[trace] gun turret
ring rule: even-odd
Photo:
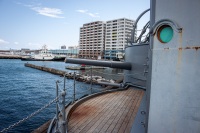
[[[131,70],[132,66],[131,68],[131,63],[127,62],[110,61],[102,61],[96,60],[82,59],[66,58],[65,61],[66,63],[81,64],[90,65],[97,66],[101,66],[115,68],[123,69],[127,70]]]

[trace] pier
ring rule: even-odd
[[[12,55],[0,54],[0,59],[20,59],[23,58],[19,55]]]
[[[51,73],[56,75],[65,76],[69,79],[76,79],[74,80],[87,83],[91,83],[91,81],[93,85],[94,84],[101,85],[100,82],[106,82],[110,83],[110,82],[114,83],[118,83],[122,82],[123,78],[120,78],[117,80],[116,81],[111,79],[111,80],[106,79],[100,76],[88,75],[81,75],[77,73],[71,73],[69,72],[56,69],[47,67],[45,66],[40,66],[28,63],[23,64],[27,67],[33,68],[39,70]],[[109,84],[108,86],[104,86],[108,89],[110,89],[110,88]]]
[[[63,75],[68,74],[69,79],[70,78],[69,73],[68,73],[65,71],[60,70],[52,68],[49,68],[45,66],[38,66],[33,64],[27,63],[24,64],[26,65],[24,66],[29,67],[40,70],[51,73],[56,75],[65,76]]]

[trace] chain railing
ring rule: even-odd
[[[80,82],[78,81],[77,80],[81,74],[75,72],[71,75],[73,75],[73,82],[70,82],[74,85],[68,86],[66,89],[66,78],[64,75],[64,87],[63,91],[60,91],[66,95],[66,91],[68,87],[72,93],[70,94],[67,92],[71,99],[71,103],[75,103],[78,99],[83,97],[87,95],[90,95],[96,92],[102,92],[106,90],[105,87],[103,89],[101,86],[93,84],[96,76],[99,76],[97,75],[93,75],[93,72],[100,73],[105,75],[109,75],[117,77],[130,76],[140,75],[143,73],[128,74],[124,74],[120,73],[120,74],[107,73],[95,70],[92,70],[92,66],[90,70],[90,71],[85,73],[85,74],[88,79],[88,81],[84,81],[84,80]],[[65,111],[64,97],[62,102],[61,102],[63,106],[63,108],[62,108],[57,105],[56,104],[57,111],[55,119],[56,121],[55,128],[56,130],[54,131],[64,133],[67,131],[66,127],[66,121],[67,121],[64,116],[65,116]],[[61,118],[63,119],[59,119],[59,115],[58,113],[60,109],[60,115],[63,117]],[[61,82],[57,82],[57,90],[59,90],[58,83],[60,83]],[[84,82],[87,82],[86,86],[83,87]],[[61,122],[59,122],[59,120],[63,121]],[[62,124],[59,124],[60,123]]]
[[[64,133],[67,131],[66,126],[67,128],[66,123],[67,121],[65,115],[65,100],[64,96],[67,94],[65,93],[69,94],[66,96],[70,96],[71,103],[75,103],[78,99],[83,97],[87,95],[90,95],[96,92],[102,92],[106,90],[105,87],[103,89],[101,86],[93,84],[96,79],[94,78],[99,75],[93,75],[94,72],[99,73],[106,75],[121,77],[126,76],[138,76],[142,75],[142,73],[128,74],[124,74],[120,73],[120,74],[107,73],[91,69],[93,68],[91,67],[90,71],[85,73],[86,77],[87,77],[87,81],[83,79],[81,82],[77,81],[81,74],[75,72],[71,75],[73,75],[73,82],[70,83],[72,84],[71,86],[67,86],[67,89],[66,86],[66,78],[64,75],[64,83],[63,81],[64,86],[62,87],[65,89],[61,90],[59,88],[58,83],[61,83],[57,81],[56,84],[57,92],[59,89],[62,94],[62,97],[63,99],[61,103],[63,106],[62,108],[58,105],[56,105],[56,115],[55,120],[56,122],[54,131]],[[60,114],[61,118],[59,120],[59,116]],[[86,82],[85,86],[82,85]],[[71,93],[67,92],[69,91],[71,91]],[[60,103],[56,101],[57,104]],[[61,120],[61,122],[58,121]],[[107,80],[109,81],[108,78]],[[57,94],[58,96],[58,91]]]
[[[48,107],[52,104],[59,99],[59,96],[57,97],[51,101],[47,104],[42,107],[28,116],[22,119],[6,128],[4,128],[4,129],[0,131],[2,133],[6,132],[15,127],[19,125],[20,124],[21,124],[34,116],[42,111]]]
[[[6,132],[19,125],[20,124],[21,124],[31,118],[45,109],[55,102],[56,102],[56,120],[57,122],[59,118],[59,114],[64,117],[62,117],[63,121],[63,125],[65,125],[66,121],[65,120],[65,97],[66,93],[65,84],[64,85],[64,89],[62,91],[58,85],[58,83],[60,83],[63,81],[56,81],[56,98],[51,101],[50,102],[39,109],[26,117],[11,125],[6,128],[4,128],[4,129],[0,131],[2,133]],[[67,126],[63,126],[62,131],[63,133],[67,130],[66,129],[65,127]],[[59,102],[61,101],[62,107],[60,107]],[[66,78],[64,78],[64,84],[66,81]],[[62,98],[62,100],[58,100],[60,99],[58,98]],[[59,93],[60,91],[60,95]]]
[[[6,132],[20,124],[31,118],[35,115],[39,113],[48,107],[53,103],[55,102],[56,104],[56,115],[54,121],[55,119],[55,131],[58,132],[64,133],[67,131],[66,126],[66,118],[65,109],[66,103],[66,98],[71,98],[67,100],[67,102],[69,102],[74,103],[77,99],[81,98],[86,95],[89,95],[95,92],[101,92],[105,91],[105,86],[104,88],[98,85],[93,84],[93,82],[97,79],[95,79],[97,75],[93,75],[93,72],[102,74],[107,75],[118,77],[128,76],[141,75],[141,73],[135,74],[125,74],[119,73],[121,74],[106,73],[101,71],[93,70],[91,66],[91,68],[89,72],[86,72],[87,76],[89,79],[89,81],[84,81],[82,82],[76,81],[77,77],[81,74],[74,72],[73,75],[73,81],[72,85],[66,87],[66,83],[70,80],[66,80],[66,75],[64,75],[64,80],[62,81],[56,81],[56,98],[51,101],[47,104],[33,113],[19,121],[11,125],[7,128],[5,128],[1,131],[0,132]],[[67,88],[71,89],[72,93],[72,95],[70,94],[67,95]],[[88,83],[84,85],[88,86],[87,87],[83,87],[83,83],[86,82]],[[60,84],[61,83],[63,83],[63,89],[60,88],[62,88]],[[61,120],[63,122],[58,122]],[[47,130],[50,131],[52,130]]]
[[[101,87],[98,83],[96,79],[96,78],[101,77],[100,80],[106,81],[107,82],[111,82],[112,79],[112,82],[115,82],[115,80],[113,80],[112,76],[116,78],[116,76],[118,77],[122,77],[125,75],[120,73],[121,74],[106,73],[101,71],[95,70],[91,67],[91,69],[90,70],[85,72],[84,74],[87,79],[86,81],[86,79],[80,82],[76,81],[76,77],[81,74],[74,72],[73,76],[74,76],[73,80],[74,80],[73,92],[72,96],[73,94],[73,102],[75,102],[78,97],[79,94],[79,97],[86,96],[84,95],[89,95],[95,92],[100,92],[105,91],[105,87]],[[108,76],[106,77],[110,76],[112,77],[108,79],[103,78],[103,76],[99,76],[100,73],[101,74]],[[83,82],[88,83],[84,85],[88,85],[88,87],[84,87],[81,85],[79,84],[85,83]],[[96,75],[93,74],[96,73]],[[98,72],[99,74],[97,74]]]

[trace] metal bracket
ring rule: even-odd
[[[182,28],[174,21],[169,19],[162,19],[160,20],[155,23],[154,24],[150,30],[150,34],[153,34],[154,35],[157,29],[162,26],[164,25],[168,25],[172,27],[176,32],[181,33],[182,32]]]

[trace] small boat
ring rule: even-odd
[[[28,56],[23,56],[21,59],[21,60],[26,61],[64,61],[65,57],[63,56],[54,55],[50,52],[47,50],[47,46],[45,45],[43,45],[42,49],[39,54],[32,55]]]

